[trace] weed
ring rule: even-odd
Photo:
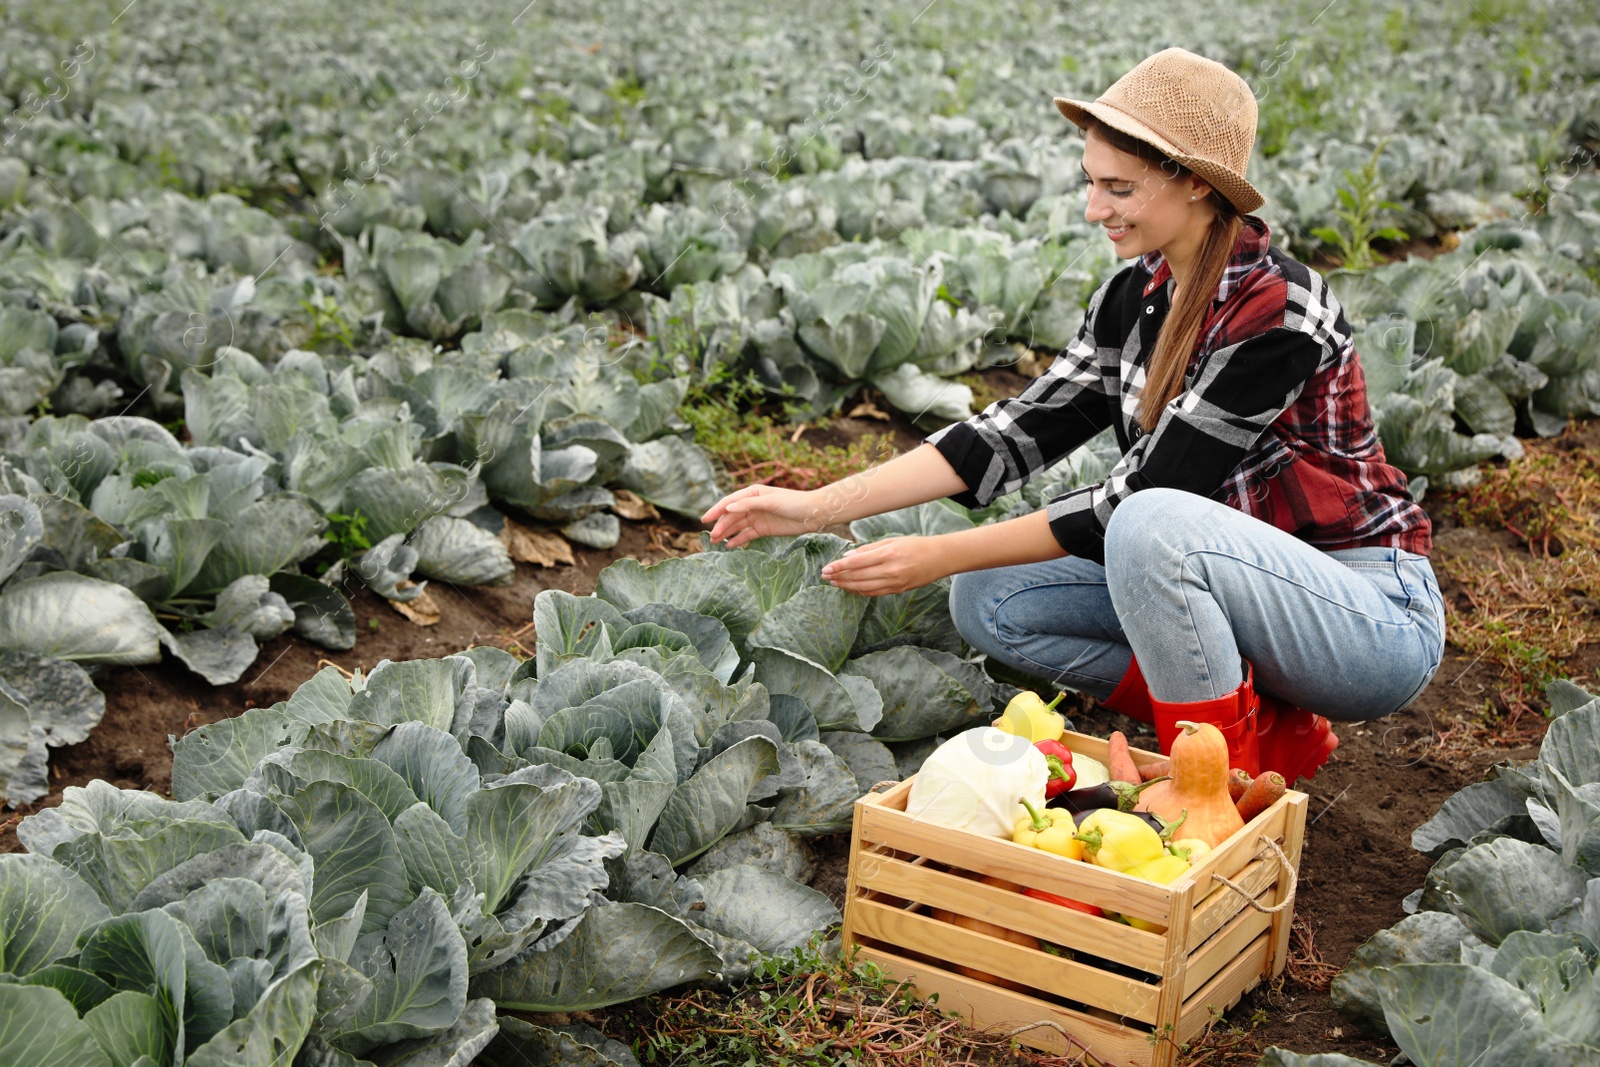
[[[956,382],[968,386],[973,392],[973,408],[982,411],[995,401],[1012,396],[1013,392],[989,380],[978,370],[954,378]]]
[[[1532,18],[1518,22],[1515,37],[1510,40],[1513,55],[1505,59],[1506,69],[1516,77],[1522,91],[1526,93],[1537,91],[1539,81],[1549,81],[1543,69],[1551,64],[1547,54],[1549,46],[1548,12],[1541,10]]]
[[[1011,1049],[1010,1038],[970,1033],[932,1006],[918,1002],[904,984],[891,979],[875,965],[847,956],[834,960],[824,957],[814,942],[786,956],[767,958],[758,964],[748,983],[732,992],[698,990],[639,1003],[638,1011],[646,1013],[634,1049],[642,1064],[664,1067],[833,1067],[844,1063],[864,1067],[931,1067],[966,1062],[977,1047],[996,1054]]]
[[[1309,80],[1300,71],[1305,68],[1299,64],[1273,81],[1258,107],[1258,144],[1264,157],[1271,158],[1288,148],[1290,137],[1296,132],[1320,128],[1325,122],[1325,111],[1333,98],[1334,86],[1331,79]]]
[[[1547,558],[1560,554],[1572,546],[1600,550],[1600,532],[1594,516],[1600,513],[1600,463],[1586,450],[1529,442],[1525,457],[1500,469],[1486,470],[1477,485],[1448,497],[1443,513],[1464,526],[1506,529],[1531,550]]]
[[[980,89],[980,72],[969,65],[962,65],[953,75],[953,87],[948,91],[947,98],[940,107],[940,111],[948,117],[963,114],[971,107]]]
[[[341,557],[348,557],[371,548],[372,543],[366,533],[368,520],[357,507],[353,513],[331,512],[327,515],[329,523],[327,534],[328,541],[339,549]]]
[[[752,377],[741,379],[716,380],[691,387],[678,411],[695,430],[695,440],[721,462],[738,485],[755,483],[807,490],[827,485],[893,457],[895,451],[890,434],[867,434],[846,448],[834,445],[816,447],[801,440],[798,433],[766,413],[765,393]],[[825,428],[829,421],[823,418],[811,424],[818,429]]]
[[[1600,644],[1600,622],[1592,606],[1600,601],[1600,473],[1600,463],[1568,437],[1549,442],[1527,442],[1527,456],[1500,469],[1487,470],[1478,485],[1447,497],[1440,511],[1463,526],[1509,532],[1528,552],[1456,546],[1436,552],[1436,564],[1458,587],[1446,604],[1447,635],[1453,645],[1476,660],[1500,668],[1501,685],[1498,695],[1504,718],[1497,730],[1487,721],[1489,732],[1505,740],[1516,739],[1506,731],[1522,716],[1545,708],[1543,689],[1550,681],[1571,675],[1573,661],[1584,644]]]
[[[336,351],[351,351],[357,343],[346,314],[335,299],[311,287],[308,298],[301,301],[300,305],[310,317],[311,335],[304,343],[307,348],[314,351],[327,351],[331,346]]]
[[[1210,1017],[1206,1027],[1193,1041],[1179,1045],[1177,1061],[1182,1067],[1221,1067],[1225,1064],[1258,1062],[1263,1050],[1256,1031],[1271,1018],[1265,1008],[1257,1007],[1243,1023],[1231,1023],[1226,1020],[1224,1013],[1210,1006]],[[1171,1041],[1170,1034],[1158,1029],[1162,1041]]]
[[[1346,184],[1338,189],[1340,204],[1334,213],[1341,225],[1334,227],[1321,227],[1311,230],[1312,236],[1334,248],[1344,268],[1351,270],[1368,270],[1380,261],[1371,244],[1376,240],[1404,241],[1408,235],[1397,227],[1377,225],[1380,212],[1404,210],[1402,205],[1382,198],[1378,161],[1387,142],[1381,142],[1374,150],[1370,160],[1358,171],[1344,171]]]
[[[1338,966],[1326,960],[1315,943],[1315,932],[1309,919],[1296,915],[1292,921],[1290,950],[1286,973],[1296,982],[1318,992],[1327,992],[1340,970]]]
[[[774,485],[791,490],[815,490],[895,457],[893,438],[887,434],[865,434],[851,445],[810,446],[759,411],[719,411],[703,409],[684,415],[693,425],[697,440],[728,469],[728,476],[741,485]],[[815,426],[826,430],[828,419],[820,419]]]
[[[1383,21],[1383,32],[1390,51],[1396,55],[1408,49],[1415,30],[1405,9],[1397,7],[1388,12]]]
[[[324,534],[325,542],[313,557],[301,564],[324,576],[336,564],[343,560],[348,560],[372,547],[372,542],[367,533],[368,519],[358,508],[353,513],[329,512],[326,516],[328,524]],[[375,620],[370,624],[373,629],[377,629]]]
[[[614,79],[607,90],[607,95],[613,100],[622,105],[638,105],[645,97],[647,92],[632,73]]]

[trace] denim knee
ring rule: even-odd
[[[1108,576],[1118,569],[1132,568],[1132,573],[1142,573],[1146,565],[1162,557],[1184,552],[1191,534],[1205,535],[1205,525],[1200,512],[1211,502],[1206,498],[1180,490],[1165,488],[1150,488],[1135,493],[1118,505],[1107,525],[1105,537],[1105,557]]]
[[[965,641],[974,648],[991,655],[996,651],[996,622],[990,599],[990,583],[985,583],[982,571],[956,573],[952,577],[949,595],[949,608],[954,625]]]

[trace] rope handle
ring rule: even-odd
[[[1298,878],[1296,869],[1282,849],[1272,838],[1262,833],[1259,839],[1275,854],[1287,877],[1287,887],[1284,899],[1274,906],[1265,906],[1256,901],[1253,896],[1232,880],[1219,874],[1213,873],[1212,878],[1240,895],[1248,906],[1259,912],[1266,914],[1275,914],[1283,911],[1292,905],[1296,896]],[[1257,858],[1264,855],[1263,851],[1258,851]]]
[[[868,793],[882,794],[901,784],[899,780],[884,780],[876,783],[868,789]]]

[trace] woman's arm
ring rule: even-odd
[[[1037,473],[1111,424],[1113,406],[1100,365],[1095,325],[1101,305],[1114,287],[1126,284],[1131,274],[1127,267],[1095,290],[1076,336],[1044,375],[1032,381],[1019,396],[998,400],[978,414],[931,434],[922,446],[892,460],[809,493],[767,486],[750,486],[723,497],[702,516],[702,522],[715,523],[709,537],[735,549],[759,537],[797,534],[947,497],[974,509],[1020,487]]]
[[[726,540],[728,548],[737,548],[758,537],[802,533],[943,498],[967,490],[966,484],[937,448],[926,443],[911,451],[819,489],[807,492],[762,485],[749,486],[723,497],[702,516],[702,521],[715,524],[709,534],[713,542]]]
[[[850,550],[823,568],[821,577],[835,586],[867,596],[885,595],[917,588],[955,573],[1058,559],[1067,554],[1051,531],[1047,513],[1042,510],[1011,520],[941,535],[894,537],[875,541]]]

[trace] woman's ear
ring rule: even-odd
[[[1192,178],[1190,192],[1188,200],[1192,202],[1197,202],[1209,197],[1214,188],[1208,183],[1198,178]]]

